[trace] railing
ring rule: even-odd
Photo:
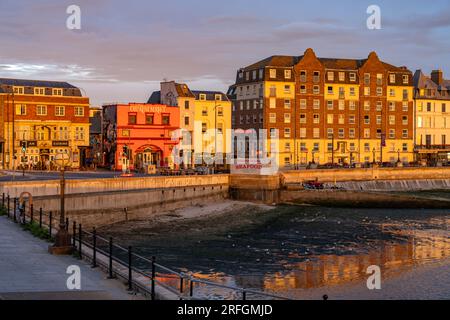
[[[136,253],[131,246],[126,248],[116,243],[112,237],[106,238],[99,235],[94,227],[91,232],[83,230],[82,225],[66,217],[65,222],[66,230],[71,229],[72,246],[80,259],[85,259],[91,262],[93,268],[100,267],[107,271],[109,279],[120,277],[127,282],[129,291],[138,291],[154,300],[156,299],[156,285],[180,300],[201,300],[206,299],[195,287],[201,286],[214,290],[218,289],[230,293],[230,297],[236,300],[267,299],[289,300],[289,298],[246,288],[230,286],[197,278],[188,273],[179,272],[158,263],[155,255],[150,259]],[[60,215],[52,212],[45,213],[41,207],[36,211],[31,203],[26,211],[26,205],[20,206],[17,198],[12,199],[3,192],[1,205],[6,211],[7,216],[20,224],[37,228],[41,231],[41,235],[51,241],[58,231]],[[216,298],[225,298],[222,294]]]

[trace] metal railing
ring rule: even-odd
[[[102,267],[106,270],[110,279],[119,277],[126,281],[130,291],[138,291],[148,296],[153,300],[157,298],[156,285],[164,289],[178,299],[183,300],[203,300],[209,298],[203,295],[207,290],[222,290],[220,294],[215,294],[215,298],[223,300],[227,292],[233,300],[268,299],[289,300],[289,298],[252,289],[232,286],[197,278],[189,273],[176,271],[157,262],[156,257],[147,258],[135,252],[131,246],[126,248],[116,243],[112,237],[107,238],[100,236],[95,228],[90,231],[83,230],[82,224],[66,219],[65,223],[67,232],[71,230],[72,245],[79,259],[85,259],[91,262],[93,268]],[[58,231],[60,216],[52,212],[44,212],[42,208],[35,210],[32,204],[28,206],[28,211],[25,205],[19,205],[19,200],[2,193],[2,206],[6,211],[7,216],[20,224],[38,227],[49,241]],[[195,290],[202,285],[204,291]]]

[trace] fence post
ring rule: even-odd
[[[13,216],[14,222],[17,222],[16,215],[17,202],[17,198],[15,196],[14,201]]]
[[[79,224],[79,230],[78,234],[79,240],[78,238],[79,244],[79,259],[82,259],[82,224]]]
[[[155,300],[155,285],[156,269],[155,262],[156,258],[153,256],[152,255],[152,260],[151,267],[152,271],[151,288],[151,300]]]
[[[97,228],[93,227],[93,261],[92,268],[96,268],[97,267],[96,260],[96,250],[97,252],[96,244],[97,242],[96,229]]]
[[[113,240],[111,236],[109,239],[109,275],[108,279],[113,279],[113,269],[112,271],[113,265],[113,256],[112,258],[113,252]]]
[[[33,224],[34,216],[34,206],[32,203],[30,206],[30,224]]]
[[[133,287],[132,289],[132,248],[130,245],[128,248],[128,290],[131,291],[132,291]]]
[[[73,221],[73,232],[72,236],[73,240],[73,247],[76,248],[76,221]]]
[[[8,193],[7,200],[7,215],[9,219],[10,216],[10,196]]]
[[[42,206],[39,210],[39,228],[42,228],[42,223],[43,211]]]
[[[190,279],[190,297],[194,297],[193,296],[194,283],[192,279]]]
[[[52,237],[52,211],[50,211],[49,214],[49,233],[51,239]]]

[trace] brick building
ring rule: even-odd
[[[85,166],[86,150],[89,146],[89,98],[82,96],[80,89],[66,82],[8,79],[0,79],[0,95],[2,136],[0,140],[2,144],[1,153],[1,167],[11,169],[23,166],[45,169],[54,168],[53,161],[56,154],[62,152],[71,154],[71,167],[78,168]]]
[[[233,129],[267,129],[269,139],[276,129],[279,133],[279,144],[278,157],[280,167],[290,167],[312,163],[322,164],[331,163],[350,164],[376,162],[397,162],[399,159],[404,162],[413,161],[413,97],[412,74],[406,67],[397,67],[380,60],[374,51],[365,59],[352,59],[318,58],[312,49],[307,49],[303,56],[273,56],[241,69],[237,71],[236,83],[230,87],[228,94],[233,101]]]

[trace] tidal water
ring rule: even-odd
[[[189,272],[200,278],[228,285],[249,288],[281,295],[296,299],[301,298],[307,289],[337,286],[366,279],[366,268],[371,265],[380,265],[384,276],[389,276],[405,272],[421,265],[432,264],[450,257],[450,210],[398,209],[351,209],[299,206],[281,206],[273,211],[245,217],[245,226],[226,228],[226,220],[208,222],[213,226],[199,233],[195,225],[142,237],[117,235],[122,243],[134,246],[140,254],[149,257],[155,255],[159,263],[178,271]],[[195,292],[197,297],[220,298],[234,298],[236,294],[226,290],[197,285]],[[178,280],[167,276],[161,271],[161,281],[174,286],[178,286]],[[230,219],[240,219],[238,214]]]

